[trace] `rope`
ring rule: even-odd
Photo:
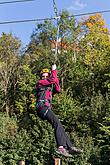
[[[59,28],[60,30],[59,25],[60,18],[61,17],[57,18],[57,28],[56,39],[55,52],[54,56],[55,60],[56,62],[57,60],[58,48],[59,35]]]
[[[56,17],[58,17],[58,11],[55,0],[53,0],[53,6]]]
[[[59,17],[58,11],[55,0],[53,0],[53,6],[56,17],[55,18],[57,21],[57,26],[56,39],[55,49],[54,60],[55,58],[54,64],[57,60],[58,48],[59,35],[59,31],[60,27],[59,29],[60,23],[59,25],[60,19],[60,15]]]

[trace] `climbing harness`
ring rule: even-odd
[[[48,89],[51,93],[53,89],[53,85],[50,86],[40,87],[41,86],[38,87],[37,92],[37,99],[36,106],[37,114],[43,119],[45,119],[45,117],[48,111],[51,107],[51,105],[52,97],[48,98],[46,98],[46,93]]]
[[[40,87],[37,89],[38,97],[38,102],[44,102],[44,103],[49,100],[46,99],[46,92],[47,90],[52,91],[52,87],[50,86],[46,87],[48,86],[44,87]],[[50,99],[50,101],[51,101],[51,100]]]

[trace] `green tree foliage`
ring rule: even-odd
[[[10,111],[10,106],[13,111],[13,105],[11,104],[13,101],[14,96],[15,92],[16,81],[16,74],[17,68],[19,64],[18,59],[20,45],[20,41],[12,36],[12,34],[6,34],[4,32],[0,38],[0,79],[1,83],[0,84],[0,88],[2,96],[2,98],[1,96],[2,101],[0,101],[2,105],[1,106],[2,108],[0,110],[5,111],[8,113],[12,113]],[[13,94],[12,92],[13,90]]]
[[[35,101],[31,99],[35,99],[31,97],[32,92],[35,87],[35,81],[36,77],[33,73],[32,75],[32,71],[27,64],[23,64],[19,69],[19,76],[17,84],[17,92],[18,94],[16,100],[16,104],[15,102],[17,110],[18,111],[21,113],[26,112],[30,110],[30,107],[35,107],[35,106],[31,104],[35,104],[36,103],[32,101]]]

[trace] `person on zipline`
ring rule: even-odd
[[[74,154],[80,154],[82,151],[73,146],[73,145],[65,132],[65,131],[61,123],[52,110],[51,111],[52,107],[51,103],[52,101],[52,97],[55,93],[59,93],[60,92],[60,88],[59,81],[57,75],[56,64],[54,64],[53,66],[52,64],[52,69],[51,74],[48,69],[43,69],[40,74],[40,78],[42,79],[38,80],[38,81],[36,85],[36,108],[37,114],[42,120],[46,120],[51,124],[54,129],[55,137],[57,145],[57,148],[56,153],[63,155],[67,157],[71,157]]]

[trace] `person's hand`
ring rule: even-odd
[[[56,70],[56,64],[53,64],[52,66],[52,70]]]

